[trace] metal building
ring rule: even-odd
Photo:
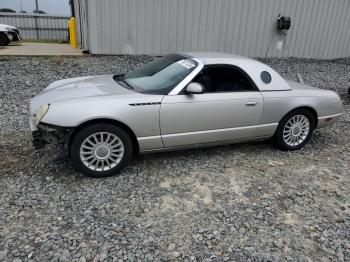
[[[159,55],[177,51],[221,51],[255,57],[279,57],[334,58],[350,56],[350,0],[344,0],[102,0],[74,0],[77,12],[79,37],[83,47],[93,54],[144,54]],[[291,27],[282,34],[277,32],[276,27],[278,15],[291,17]]]

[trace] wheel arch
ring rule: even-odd
[[[314,128],[315,130],[318,124],[318,116],[317,112],[313,107],[309,106],[300,106],[295,108],[294,108],[286,113],[281,119],[279,122],[281,122],[284,117],[294,111],[299,110],[303,110],[301,109],[307,110],[311,112],[314,118]]]
[[[130,136],[132,140],[133,144],[133,154],[135,155],[139,153],[139,144],[136,136],[132,129],[129,126],[122,122],[114,119],[104,118],[99,118],[97,119],[92,119],[79,124],[79,125],[75,127],[68,141],[68,147],[69,149],[72,140],[77,133],[82,129],[88,126],[99,123],[109,123],[120,127],[124,129]]]

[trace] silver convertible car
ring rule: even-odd
[[[57,81],[51,84],[41,93],[33,98],[30,103],[30,124],[33,135],[34,146],[39,149],[47,143],[65,143],[69,159],[77,170],[90,177],[102,177],[114,175],[124,167],[135,154],[140,153],[201,147],[234,143],[245,141],[255,141],[273,138],[277,147],[283,150],[298,150],[307,143],[314,129],[327,126],[337,121],[342,116],[342,107],[340,98],[335,92],[285,80],[274,70],[261,62],[244,57],[221,53],[178,53],[162,57],[124,75],[109,75],[81,77]]]

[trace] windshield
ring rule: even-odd
[[[172,54],[174,55],[168,55],[161,58],[155,60],[137,69],[126,74],[123,79],[126,85],[138,92],[149,94],[161,94],[166,95],[178,84],[188,75],[189,75],[198,64],[193,60],[180,55]]]

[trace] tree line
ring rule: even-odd
[[[0,8],[0,12],[13,13],[17,13],[15,10],[8,8]],[[42,10],[33,10],[33,13],[36,14],[46,14],[46,12]],[[24,10],[23,10],[18,13],[21,13],[28,13]]]

